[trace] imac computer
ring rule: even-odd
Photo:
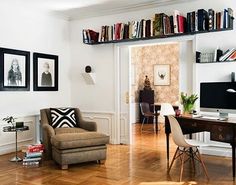
[[[211,82],[207,83],[201,83],[200,86],[200,111],[209,112],[218,112],[219,114],[219,118],[223,120],[228,118],[228,113],[232,113],[236,114],[236,82]]]

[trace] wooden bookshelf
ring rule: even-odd
[[[83,44],[92,45],[108,44],[115,43],[130,42],[146,40],[161,39],[176,37],[188,36],[200,34],[209,33],[217,32],[228,31],[233,30],[233,26],[232,28],[221,29],[206,31],[199,31],[187,33],[180,33],[168,35],[155,36],[149,37],[138,38],[128,39],[114,40],[102,42],[86,43]],[[221,63],[219,62],[211,62],[212,63]],[[211,63],[209,62],[207,62],[207,63]]]

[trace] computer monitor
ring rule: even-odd
[[[222,118],[226,118],[228,117],[228,113],[235,113],[236,115],[236,82],[212,82],[208,83],[201,83],[200,86],[200,109],[201,111],[212,112],[218,112]]]

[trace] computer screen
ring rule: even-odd
[[[210,111],[214,111],[214,110],[218,112],[223,109],[226,110],[232,110],[228,112],[236,111],[236,83],[234,82],[215,82],[211,83],[201,83],[200,86],[200,106],[201,110],[204,109],[209,109]]]

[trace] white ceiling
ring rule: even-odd
[[[41,9],[54,12],[69,19],[80,19],[88,17],[92,17],[101,15],[105,15],[124,12],[126,11],[137,10],[143,8],[147,8],[155,6],[163,6],[169,4],[173,4],[185,2],[194,1],[195,0],[8,0],[4,2],[10,2],[10,1],[19,3],[22,5],[32,6]]]

